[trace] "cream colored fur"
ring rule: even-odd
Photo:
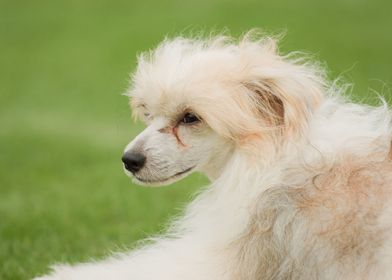
[[[145,121],[149,127],[127,146],[126,152],[137,150],[147,156],[145,167],[133,175],[136,181],[143,183],[166,184],[179,179],[194,171],[204,172],[211,180],[211,184],[187,207],[183,216],[173,223],[166,234],[153,238],[153,243],[103,261],[72,266],[57,266],[50,275],[38,279],[195,280],[333,279],[392,279],[392,212],[391,112],[386,104],[376,107],[350,103],[344,96],[344,88],[327,82],[321,68],[301,58],[298,54],[280,55],[272,37],[257,37],[249,33],[238,41],[224,36],[202,39],[177,38],[163,41],[156,49],[140,56],[129,93],[134,114]],[[201,121],[185,125],[181,120],[187,112],[195,114]]]

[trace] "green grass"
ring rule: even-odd
[[[166,35],[189,34],[202,30],[220,30],[226,26],[235,36],[253,27],[261,27],[272,32],[287,31],[287,35],[280,46],[283,51],[302,50],[315,54],[316,58],[327,62],[332,78],[343,73],[347,81],[355,83],[355,99],[374,101],[375,94],[368,89],[374,89],[389,97],[388,83],[392,82],[392,35],[392,1],[337,0],[323,1],[254,1],[250,0],[194,1],[167,0],[161,1],[104,1],[100,0],[68,1],[0,1],[0,279],[28,279],[47,270],[48,265],[58,262],[78,262],[101,257],[112,252],[131,247],[136,240],[160,230],[170,217],[180,212],[182,207],[199,187],[208,181],[198,173],[170,187],[151,189],[133,185],[122,172],[120,158],[124,145],[143,128],[141,124],[132,124],[126,98],[120,95],[126,89],[128,73],[135,67],[135,54],[152,47]]]

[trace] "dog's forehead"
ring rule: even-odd
[[[214,51],[203,51],[180,56],[176,57],[177,54],[169,53],[160,53],[160,56],[151,60],[140,60],[133,77],[133,87],[130,95],[136,100],[138,104],[142,103],[151,113],[170,116],[181,113],[182,111],[191,109],[197,112],[198,108],[203,107],[207,103],[217,103],[221,98],[222,94],[227,95],[227,88],[234,88],[234,84],[238,78],[238,61],[233,58],[232,54],[223,53]]]
[[[174,87],[170,88],[161,88],[159,87],[155,88],[149,87],[149,90],[144,90],[135,94],[131,95],[131,103],[133,108],[138,110],[139,109],[146,111],[152,114],[157,115],[172,117],[181,113],[186,110],[189,110],[193,105],[193,97],[191,92],[184,88],[180,89]]]
[[[168,113],[175,112],[191,107],[196,107],[201,100],[206,99],[213,99],[213,96],[217,93],[219,85],[215,80],[196,81],[191,78],[187,79],[188,78],[182,79],[178,78],[177,80],[171,80],[151,79],[150,82],[139,84],[135,86],[135,90],[130,95],[132,99],[132,103],[133,107],[137,107],[141,106],[151,111]]]

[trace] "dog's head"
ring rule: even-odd
[[[304,134],[311,113],[320,101],[323,90],[323,80],[319,72],[313,67],[292,58],[279,56],[276,51],[275,40],[268,38],[254,40],[248,35],[236,42],[229,38],[221,36],[206,40],[177,38],[173,40],[166,40],[154,50],[139,57],[138,66],[132,77],[132,85],[128,93],[131,98],[133,114],[147,123],[147,128],[126,147],[123,159],[125,170],[139,182],[146,184],[160,185],[169,183],[184,177],[195,170],[202,171],[212,178],[218,176],[234,151],[241,150],[262,160],[270,157],[277,152],[285,139],[294,139]]]

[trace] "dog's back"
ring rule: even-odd
[[[338,114],[339,118],[332,115],[324,116],[321,122],[315,121],[315,125],[323,127],[315,127],[316,134],[310,143],[304,144],[296,157],[281,170],[281,176],[276,185],[272,185],[258,197],[247,229],[236,242],[235,254],[240,262],[232,279],[392,279],[392,151],[389,133],[389,113],[386,108],[371,109],[365,106],[354,105],[357,112],[350,115],[345,107],[353,106],[342,103],[336,107],[345,112],[347,119],[341,118],[337,109],[333,114]],[[338,126],[346,133],[337,133],[331,128]],[[330,135],[322,139],[323,135],[322,130]],[[360,109],[368,114],[357,114]],[[356,132],[349,132],[356,129],[361,129]]]

